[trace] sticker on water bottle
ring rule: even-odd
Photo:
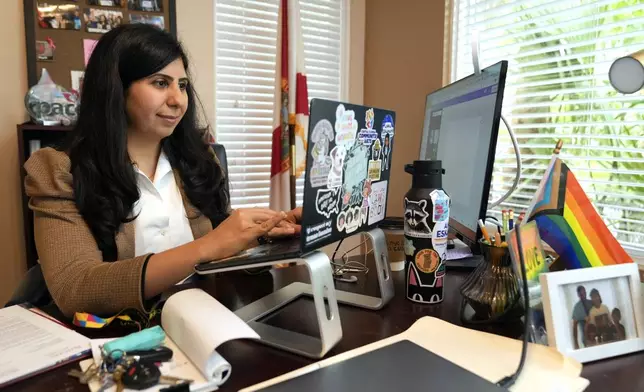
[[[448,234],[448,220],[444,220],[436,223],[432,231],[432,246],[436,252],[440,255],[441,259],[445,259],[447,254]]]
[[[425,273],[431,273],[435,271],[438,267],[440,263],[440,259],[438,254],[435,250],[431,249],[423,249],[417,253],[415,257],[415,261],[416,267],[420,270]]]
[[[415,248],[412,240],[405,238],[404,241],[404,249],[405,255],[413,257],[416,250],[416,248]]]
[[[407,236],[418,238],[431,238],[431,230],[428,221],[429,214],[426,210],[427,204],[427,200],[422,199],[418,201],[410,200],[405,196],[404,203],[404,229]]]
[[[448,196],[443,190],[437,189],[430,193],[430,197],[432,201],[433,205],[432,221],[436,222],[449,221],[449,208],[450,200]]]

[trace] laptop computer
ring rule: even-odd
[[[310,109],[302,218],[302,232],[299,237],[261,245],[247,250],[228,258],[196,265],[194,270],[199,274],[206,274],[233,267],[246,266],[275,261],[299,258],[319,248],[360,232],[370,230],[385,218],[395,131],[395,115],[393,111],[322,99],[312,99]]]

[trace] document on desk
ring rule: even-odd
[[[447,250],[447,254],[446,258],[449,262],[449,260],[458,260],[471,257],[473,256],[472,252],[469,246],[464,243],[458,239],[454,239],[454,248]]]
[[[74,361],[90,352],[90,339],[89,339],[66,327],[20,306],[16,305],[0,310],[0,389],[4,386],[68,362]]]
[[[468,247],[455,247],[457,248],[449,249],[447,251],[447,255],[446,259],[449,261],[450,260],[458,260],[474,256],[470,248]]]

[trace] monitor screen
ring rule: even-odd
[[[443,177],[443,188],[451,198],[450,221],[450,228],[471,242],[475,242],[480,234],[476,220],[484,218],[487,207],[496,146],[507,66],[507,62],[503,61],[482,70],[480,74],[466,77],[428,95],[426,101],[424,126],[419,160],[441,160],[445,173]]]

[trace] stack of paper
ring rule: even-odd
[[[16,305],[0,310],[0,388],[23,379],[69,362],[77,360],[90,352],[90,340],[57,322],[51,320],[41,315]]]

